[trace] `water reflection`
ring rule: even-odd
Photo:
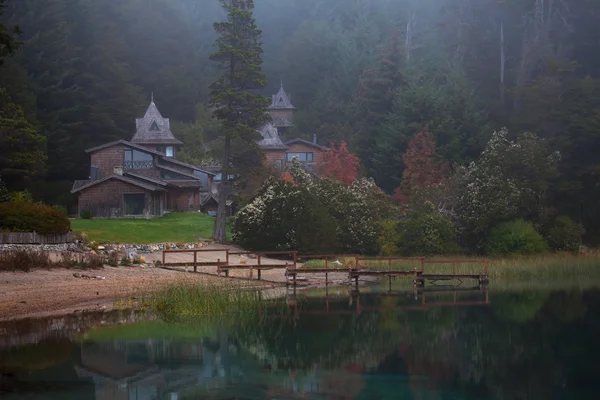
[[[597,339],[599,332],[600,290],[529,291],[490,293],[475,288],[449,289],[415,290],[337,294],[333,291],[297,294],[287,299],[289,313],[269,317],[269,305],[265,304],[263,316],[254,323],[228,320],[218,324],[205,321],[182,325],[165,324],[140,313],[125,312],[92,314],[28,322],[24,327],[14,323],[0,325],[0,399],[11,399],[226,399],[563,399],[593,398],[600,373],[594,361],[600,350]]]

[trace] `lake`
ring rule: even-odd
[[[64,317],[0,323],[0,399],[112,399],[135,400],[164,399],[359,399],[372,400],[405,399],[589,399],[597,397],[600,374],[596,358],[600,353],[600,290],[593,288],[494,290],[489,291],[432,287],[416,292],[411,289],[389,289],[383,285],[349,293],[347,287],[290,294],[283,305],[265,302],[260,319],[206,320],[167,323],[147,313],[124,311],[72,315]]]

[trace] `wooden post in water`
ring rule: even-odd
[[[197,253],[198,255],[197,251],[194,251],[194,271],[196,274],[197,270]]]

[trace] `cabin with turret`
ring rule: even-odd
[[[259,131],[261,134],[262,138],[258,143],[265,153],[265,165],[282,171],[296,156],[303,167],[308,171],[314,174],[318,174],[321,165],[325,160],[325,155],[329,150],[329,148],[318,144],[316,135],[313,135],[313,141],[296,138],[284,141],[281,138],[286,136],[287,130],[293,126],[293,119],[296,108],[292,103],[291,99],[291,95],[287,94],[282,84],[277,94],[272,95],[272,102],[267,111],[271,116],[271,121],[264,125]]]
[[[78,215],[85,213],[98,218],[144,217],[148,218],[161,216],[170,211],[201,211],[202,203],[213,194],[212,188],[214,173],[176,159],[176,154],[183,144],[171,132],[169,118],[163,118],[153,100],[142,118],[136,119],[136,131],[130,141],[118,140],[85,150],[90,156],[91,165],[88,179],[75,181],[71,193],[77,195]]]

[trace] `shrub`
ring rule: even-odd
[[[393,255],[398,253],[399,251],[398,243],[400,242],[400,235],[398,231],[399,221],[395,220],[386,220],[382,222],[377,243],[380,256],[388,256]]]
[[[502,223],[493,228],[488,238],[486,249],[488,254],[493,255],[520,255],[540,253],[547,249],[547,245],[542,237],[535,229],[532,224],[521,219]]]
[[[60,212],[64,215],[68,217],[68,211],[66,207],[62,205],[53,205],[52,208]]]
[[[15,192],[11,193],[10,197],[10,201],[17,202],[33,202],[33,198],[31,193],[27,190],[23,190],[25,191]]]
[[[59,211],[41,203],[21,202],[16,202],[12,201],[10,202],[0,203],[0,228],[3,229],[16,232],[35,232],[46,235],[53,234],[67,234],[70,230],[70,222],[68,218]]]
[[[545,231],[545,237],[551,249],[558,251],[578,251],[581,243],[581,238],[585,232],[585,230],[581,224],[577,223],[567,216],[561,215],[556,218],[551,226]]]
[[[336,252],[339,247],[336,234],[336,223],[316,196],[312,195],[309,191],[287,182],[279,182],[268,187],[237,214],[233,227],[233,240],[245,248],[252,250],[297,250],[302,253]]]
[[[93,214],[91,210],[81,210],[80,213],[80,218],[83,219],[91,219],[93,218]]]
[[[460,249],[456,241],[456,230],[452,222],[448,217],[437,210],[431,202],[427,201],[421,209],[410,211],[405,218],[401,219],[398,227],[399,233],[399,238],[398,247],[402,255],[426,256],[440,254],[453,254],[458,253]]]
[[[9,192],[5,184],[0,177],[0,203],[10,201],[11,197]]]

